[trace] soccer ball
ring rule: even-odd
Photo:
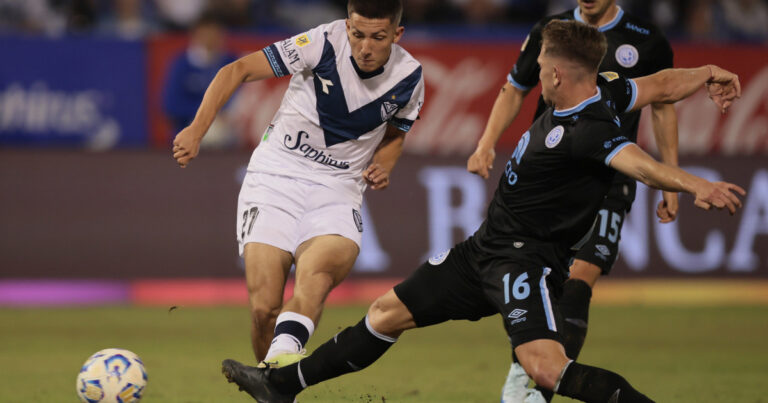
[[[125,349],[111,348],[99,351],[88,358],[82,367],[76,381],[76,391],[82,403],[136,403],[140,401],[147,383],[147,376],[143,363],[137,355]]]

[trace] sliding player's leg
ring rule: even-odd
[[[365,368],[377,360],[397,341],[397,337],[405,330],[416,327],[413,317],[394,291],[390,290],[372,304],[366,316],[354,326],[348,327],[320,346],[310,356],[293,364],[279,368],[269,367],[264,368],[247,366],[233,360],[225,360],[222,364],[222,371],[230,382],[234,382],[243,390],[259,401],[282,402],[289,403],[293,401],[296,395],[306,388],[317,383]]]
[[[607,402],[616,403],[653,403],[651,399],[636,390],[621,376],[615,373],[604,369],[581,364],[567,358],[562,344],[555,340],[549,339],[538,339],[521,344],[515,348],[515,352],[522,365],[537,384],[558,394],[585,402],[603,403]]]
[[[563,285],[561,294],[557,304],[563,319],[562,330],[563,344],[568,358],[576,360],[585,342],[588,326],[589,310],[593,286],[601,276],[609,274],[618,256],[620,235],[627,209],[632,202],[625,198],[608,196],[604,201],[596,217],[592,231],[584,237],[569,269],[570,275]],[[529,385],[522,373],[522,368],[517,362],[513,362],[502,392],[502,401],[506,403],[519,402],[518,396],[532,395],[534,389],[526,387],[521,390],[521,385]],[[542,387],[536,387],[546,403],[552,400],[553,392]],[[531,402],[542,402],[539,398]]]
[[[277,396],[276,401],[288,401],[308,386],[351,372],[363,369],[381,357],[397,339],[402,332],[411,328],[429,326],[453,319],[477,320],[498,312],[486,299],[474,265],[476,260],[458,246],[451,251],[431,260],[420,267],[406,280],[376,300],[364,318],[354,326],[346,328],[314,351],[312,355],[294,364],[279,368],[256,368],[243,365],[233,360],[224,360],[222,370],[230,382],[234,382],[257,399]]]

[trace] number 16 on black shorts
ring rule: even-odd
[[[556,302],[559,288],[557,284],[559,276],[550,267],[542,266],[535,268],[529,264],[523,265],[509,263],[497,266],[492,277],[498,280],[498,287],[491,297],[496,303],[503,318],[505,327],[512,343],[515,346],[537,339],[551,339],[562,342],[560,334],[561,324],[561,318]]]

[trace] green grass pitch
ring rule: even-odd
[[[197,308],[184,306],[169,313],[167,308],[108,307],[102,308],[0,309],[0,402],[77,402],[74,383],[80,366],[90,354],[107,347],[122,347],[138,353],[145,363],[150,378],[143,403],[247,402],[252,400],[222,377],[219,364],[224,357],[251,361],[246,307]],[[593,306],[590,332],[580,362],[605,367],[624,375],[634,386],[659,402],[732,402],[747,403],[768,402],[768,306],[688,307]],[[300,402],[498,402],[500,389],[509,365],[509,347],[497,316],[477,322],[453,322],[405,333],[385,357],[367,369],[311,388],[300,395]],[[309,346],[310,350],[344,327],[355,323],[365,313],[365,307],[329,307]]]

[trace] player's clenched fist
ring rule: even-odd
[[[489,179],[489,175],[495,156],[495,152],[493,148],[486,148],[478,147],[468,160],[467,165],[467,169],[469,172],[477,174],[485,179]]]
[[[192,126],[188,126],[180,132],[175,138],[173,142],[173,157],[182,168],[186,167],[188,163],[198,155],[201,140],[204,134]]]
[[[367,184],[374,190],[378,190],[386,188],[389,184],[389,172],[385,169],[381,165],[377,163],[372,163],[363,173],[363,177]]]

